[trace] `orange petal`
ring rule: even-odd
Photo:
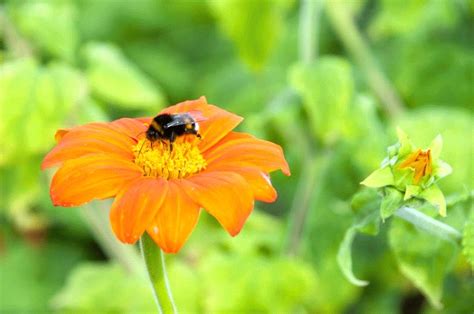
[[[197,175],[181,180],[184,190],[192,199],[198,203],[217,219],[222,226],[233,236],[237,235],[240,231],[252,210],[254,205],[253,194],[249,184],[240,175],[230,172],[216,172],[203,172]]]
[[[172,106],[166,108],[161,111],[160,114],[167,113],[173,114],[174,113],[180,113],[194,111],[199,111],[206,117],[211,116],[216,107],[214,106],[208,105],[207,100],[204,96],[202,96],[195,100],[190,100],[184,101]]]
[[[207,101],[205,97],[198,98],[200,99],[183,102],[165,109],[159,113],[179,113],[184,112],[199,111],[205,119],[198,122],[200,127],[200,133],[202,137],[202,140],[199,145],[201,151],[205,151],[220,140],[238,125],[243,119],[243,118],[220,108],[213,105],[207,104]]]
[[[280,169],[286,175],[290,175],[289,167],[285,159],[282,148],[278,145],[268,141],[258,139],[248,134],[235,132],[231,132],[209,150],[203,154],[210,168],[215,167],[219,165],[226,164],[238,165],[243,167],[250,166],[256,167],[267,173]]]
[[[56,131],[55,135],[55,139],[56,143],[60,142],[60,140],[72,129],[60,129]]]
[[[202,139],[199,143],[199,147],[202,153],[210,148],[217,143],[236,127],[243,119],[243,118],[223,110],[219,110],[222,112],[218,112],[211,116],[209,119],[199,123],[200,127],[200,132]]]
[[[157,214],[147,229],[148,233],[164,252],[169,253],[174,253],[178,252],[185,242],[196,225],[199,217],[200,209],[199,205],[192,200],[183,190],[183,188],[180,184],[180,180],[173,180],[168,181],[169,187],[166,198]]]
[[[149,122],[150,118],[140,119],[122,118],[111,122],[110,125],[113,129],[124,134],[133,139],[137,139],[146,132],[147,128],[147,124],[143,120]]]
[[[415,162],[421,153],[422,152],[421,149],[418,149],[417,151],[410,154],[399,166],[400,169],[406,168],[411,166],[412,163]]]
[[[59,206],[77,206],[95,199],[102,199],[111,197],[117,194],[124,185],[142,175],[142,170],[132,162],[118,159],[105,155],[100,155],[96,154],[66,161],[54,176],[51,185],[50,194],[54,205]]]
[[[250,186],[252,190],[255,199],[261,201],[269,203],[274,202],[277,198],[277,192],[273,187],[270,180],[269,176],[256,167],[241,167],[230,164],[223,164],[219,165],[215,163],[215,164],[207,167],[206,172],[219,171],[224,171],[233,172],[238,174],[244,178]]]
[[[168,186],[168,182],[160,178],[141,178],[134,181],[122,189],[115,199],[110,212],[110,219],[113,230],[119,240],[125,243],[135,243],[141,236],[146,229],[152,222],[167,195]]]
[[[109,154],[121,159],[132,160],[133,156],[132,147],[137,142],[124,133],[119,132],[114,125],[103,123],[92,123],[86,125],[67,130],[61,130],[56,134],[60,139],[59,144],[49,152],[44,159],[41,166],[44,169],[61,163],[68,160],[91,154]]]

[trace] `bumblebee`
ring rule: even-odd
[[[172,144],[176,139],[179,135],[180,136],[187,134],[193,134],[200,138],[202,137],[199,133],[199,125],[196,119],[189,113],[181,113],[177,114],[161,114],[155,117],[151,122],[146,132],[146,138],[152,143],[158,140],[165,140],[170,142],[170,147],[172,151]]]

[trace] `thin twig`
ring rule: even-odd
[[[283,252],[289,255],[296,255],[299,250],[299,244],[305,219],[308,213],[311,197],[314,190],[318,170],[316,164],[312,158],[307,158],[307,159],[302,166],[303,171],[299,180],[293,200],[289,213],[290,213],[288,228],[287,237]]]
[[[303,63],[308,64],[312,62],[317,57],[318,51],[319,24],[318,22],[320,15],[322,4],[322,0],[302,0],[300,4],[299,23],[299,39],[300,59]]]
[[[19,58],[22,57],[29,57],[33,55],[33,49],[28,42],[19,33],[7,15],[4,7],[0,5],[0,30],[3,30],[6,45],[10,53],[14,56]]]
[[[344,1],[327,1],[325,7],[329,17],[336,32],[348,51],[351,53],[366,75],[369,86],[380,99],[384,108],[389,115],[395,116],[401,113],[404,107],[403,103],[398,94],[389,81],[381,71],[373,56],[367,43],[355,24],[351,15]]]
[[[289,213],[289,219],[286,242],[283,247],[283,253],[291,255],[295,255],[298,253],[300,241],[302,236],[306,218],[310,212],[310,208],[309,204],[315,189],[317,178],[320,173],[320,170],[316,162],[315,155],[307,141],[303,141],[301,147],[301,155],[304,157],[301,176],[298,183],[295,194]],[[300,62],[307,64],[313,63],[318,53],[319,18],[321,11],[321,4],[322,0],[302,0],[300,4],[299,27],[299,36]],[[293,90],[287,90],[285,96],[294,98],[297,94]]]

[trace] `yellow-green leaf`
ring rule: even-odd
[[[451,242],[431,235],[400,219],[393,219],[389,233],[389,242],[394,254],[401,272],[406,277],[427,297],[432,306],[439,309],[443,306],[441,302],[444,276],[451,270],[458,252],[457,246]]]
[[[221,29],[234,43],[237,47],[240,55],[243,60],[249,67],[255,71],[259,70],[269,57],[278,40],[279,35],[282,31],[284,14],[289,5],[290,1],[284,0],[277,1],[271,0],[221,0],[217,1],[207,1],[216,18]]]
[[[89,44],[84,50],[87,61],[87,76],[94,93],[104,101],[122,107],[132,109],[153,109],[153,112],[158,112],[165,102],[164,97],[157,85],[156,85],[130,61],[126,58],[118,48],[112,45],[104,44]]]
[[[377,188],[394,184],[394,180],[392,172],[390,167],[386,167],[384,168],[378,169],[373,172],[365,179],[360,183],[368,187]]]

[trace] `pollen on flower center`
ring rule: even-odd
[[[178,138],[172,145],[167,141],[162,141],[158,140],[152,143],[148,139],[144,138],[137,143],[133,148],[135,158],[134,162],[143,169],[145,176],[156,177],[161,177],[165,179],[173,179],[184,178],[188,176],[199,172],[206,168],[206,162],[195,142],[191,141],[187,141],[183,138]]]

